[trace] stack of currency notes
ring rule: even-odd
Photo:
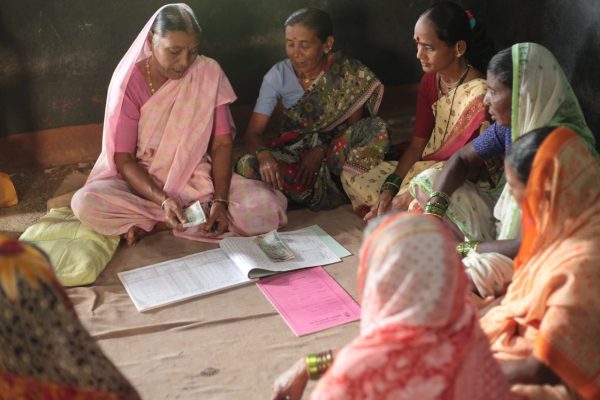
[[[274,261],[287,261],[295,258],[295,255],[285,242],[279,237],[278,232],[274,230],[270,232],[256,237],[258,245],[269,258]]]
[[[206,222],[206,216],[201,203],[198,200],[188,207],[184,209],[184,212],[186,221],[183,225],[184,229],[185,228],[202,224]]]

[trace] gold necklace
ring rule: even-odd
[[[155,93],[155,89],[153,85],[150,68],[150,62],[149,64],[150,57],[146,59],[146,70],[148,78],[148,82],[151,93],[153,94]]]

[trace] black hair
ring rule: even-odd
[[[512,90],[513,75],[513,71],[512,48],[508,47],[500,51],[492,57],[488,65],[487,70],[493,74],[501,83],[507,87]]]
[[[467,13],[462,7],[455,3],[448,1],[442,1],[436,3],[420,15],[426,17],[432,24],[438,38],[449,46],[454,46],[457,42],[462,40],[466,42],[467,46],[465,57],[474,67],[480,71],[484,71],[490,58],[494,52],[493,42],[489,38],[481,21],[467,15]]]
[[[545,126],[528,132],[514,142],[511,146],[506,156],[506,160],[517,175],[520,181],[525,184],[527,183],[535,156],[543,142],[556,128],[556,127]]]
[[[316,8],[309,7],[307,8],[303,8],[295,11],[285,20],[284,27],[295,25],[299,23],[314,31],[321,42],[324,43],[329,36],[333,36],[333,24],[329,15],[325,12]]]
[[[160,37],[164,37],[167,32],[181,31],[193,34],[199,38],[201,34],[202,30],[197,20],[195,15],[191,9],[181,6],[172,4],[166,6],[159,12],[154,21],[151,28],[152,33],[157,35]]]

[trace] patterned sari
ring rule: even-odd
[[[66,293],[57,280],[48,261],[40,250],[0,235],[0,399],[88,400],[139,400],[138,394],[107,357],[81,324]]]
[[[441,161],[445,161],[489,125],[487,111],[483,101],[487,86],[484,79],[475,79],[459,86],[438,99],[431,108],[435,118],[435,126],[428,142],[422,154],[421,161],[415,162],[404,178],[398,196],[407,193],[409,182],[422,171],[435,165],[442,165]],[[353,205],[354,209],[358,211],[371,207],[378,201],[380,189],[386,177],[396,169],[397,162],[383,162],[366,173],[346,168],[342,174],[342,184]]]
[[[477,310],[467,299],[468,283],[455,250],[455,243],[442,223],[431,217],[397,213],[374,221],[366,231],[361,251],[358,278],[359,292],[361,296],[361,324],[359,336],[339,352],[330,368],[320,380],[311,396],[315,400],[352,399],[489,400],[509,398],[507,381],[491,354],[488,343],[478,323]]]
[[[565,384],[587,399],[600,399],[600,320],[598,316],[600,308],[600,198],[600,167],[585,141],[570,129],[558,127],[542,144],[535,157],[526,189],[523,207],[523,233],[521,249],[515,261],[515,271],[513,281],[500,305],[490,310],[481,320],[482,328],[489,338],[495,357],[499,359],[518,359],[533,355],[553,370]],[[519,389],[539,394],[538,398],[548,398],[543,387]]]
[[[273,155],[284,167],[283,191],[288,198],[299,204],[308,206],[313,210],[329,209],[334,208],[346,202],[346,198],[337,185],[334,178],[340,175],[344,166],[349,165],[362,171],[367,170],[381,161],[389,144],[389,137],[385,123],[376,116],[383,94],[383,86],[371,70],[358,61],[347,57],[338,52],[331,55],[323,71],[298,102],[284,112],[280,136],[267,145]],[[295,180],[302,154],[306,151],[321,145],[327,145],[328,149],[313,187],[305,186]],[[245,155],[237,163],[236,172],[248,178],[260,179],[258,159],[252,155]],[[368,112],[368,116],[351,125],[346,122],[355,112],[363,108]]]
[[[512,46],[513,72],[512,103],[512,136],[513,140],[534,129],[546,126],[567,126],[584,139],[594,157],[600,159],[594,148],[595,139],[588,127],[575,95],[559,64],[550,51],[537,43],[519,43]],[[491,190],[488,182],[468,182],[453,193],[447,215],[458,227],[464,235],[466,240],[481,241],[500,239],[516,239],[520,231],[520,211],[503,180]],[[513,273],[513,264],[511,259],[503,255],[495,253],[486,253],[480,254],[472,251],[465,260],[465,264],[480,294],[484,296],[502,294]],[[423,192],[429,194],[441,168],[432,168],[417,176],[411,183],[410,192],[414,196],[416,185]]]

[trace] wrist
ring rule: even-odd
[[[270,154],[270,149],[268,147],[264,146],[258,146],[255,151],[254,153],[257,158],[258,158],[259,154],[263,153],[264,152],[269,152]]]
[[[333,362],[333,352],[330,350],[324,352],[315,354],[310,354],[306,356],[305,361],[307,374],[310,380],[314,380],[319,379],[327,370]]]

